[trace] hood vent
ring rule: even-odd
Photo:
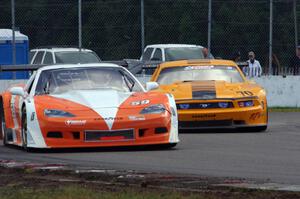
[[[192,98],[195,99],[215,99],[216,97],[216,93],[215,82],[213,81],[209,81],[205,82],[196,82],[192,84]]]

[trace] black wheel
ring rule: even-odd
[[[263,126],[257,127],[254,129],[258,132],[262,132],[267,130],[267,125]]]
[[[7,145],[7,135],[6,126],[4,114],[4,110],[2,106],[0,107],[1,111],[0,109],[1,124],[0,129],[1,127],[1,133],[0,137],[4,138],[3,139],[3,145]]]
[[[28,150],[27,143],[28,145],[27,140],[27,117],[26,110],[24,107],[22,110],[22,131],[21,129],[22,133],[21,131],[22,135],[22,146],[24,150]]]
[[[169,149],[173,148],[178,144],[176,143],[171,143],[167,144],[161,145],[161,148],[164,149]]]
[[[263,126],[251,127],[239,128],[239,129],[244,132],[262,132],[266,131],[267,127],[267,125]]]

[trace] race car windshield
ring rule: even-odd
[[[201,47],[179,47],[175,48],[166,48],[165,51],[165,56],[166,61],[184,60],[191,59],[203,59],[204,57]]]
[[[241,75],[238,70],[234,67],[230,66],[188,66],[184,67],[175,67],[163,69],[160,73],[157,82],[162,85],[171,84],[175,82],[194,81],[207,81],[211,80],[220,81],[224,81],[233,83],[242,82],[244,81]]]
[[[93,52],[89,52],[81,51],[83,52],[75,51],[73,52],[57,52],[55,53],[56,63],[59,64],[67,64],[86,63],[99,63],[100,61],[100,60],[97,55]]]
[[[40,76],[36,89],[36,95],[51,94],[63,93],[74,90],[116,90],[120,92],[140,92],[144,90],[139,85],[126,71],[116,68],[100,68],[88,68],[56,69],[43,71]]]

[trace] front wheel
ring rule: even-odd
[[[178,143],[168,143],[170,144],[165,144],[159,145],[159,148],[162,149],[170,149],[174,148],[177,144]]]
[[[21,131],[22,135],[22,146],[24,150],[28,150],[27,144],[28,146],[27,139],[27,117],[26,110],[27,109],[23,108],[22,113],[22,131],[21,129],[22,133]]]
[[[1,127],[1,133],[0,137],[1,135],[3,139],[3,145],[7,145],[7,136],[6,125],[4,113],[3,107],[0,107],[1,111],[0,109],[1,124],[0,129]]]
[[[262,132],[266,131],[268,126],[266,125],[263,126],[251,127],[238,128],[244,132]]]

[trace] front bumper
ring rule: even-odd
[[[78,118],[74,119],[56,118],[50,118],[40,121],[40,125],[43,137],[48,148],[61,148],[84,147],[98,147],[121,146],[149,145],[160,144],[167,144],[171,142],[169,141],[171,130],[171,119],[170,114],[167,113],[156,115],[155,114],[143,117],[131,117],[125,116],[120,119],[116,118],[110,130],[106,123],[98,118]],[[67,122],[65,121],[82,121],[80,122]]]
[[[219,109],[185,110],[178,110],[179,121],[178,125],[179,129],[207,129],[214,128],[212,129],[225,128],[231,128],[254,127],[267,126],[267,111],[260,106],[254,106],[256,107],[238,108]]]

